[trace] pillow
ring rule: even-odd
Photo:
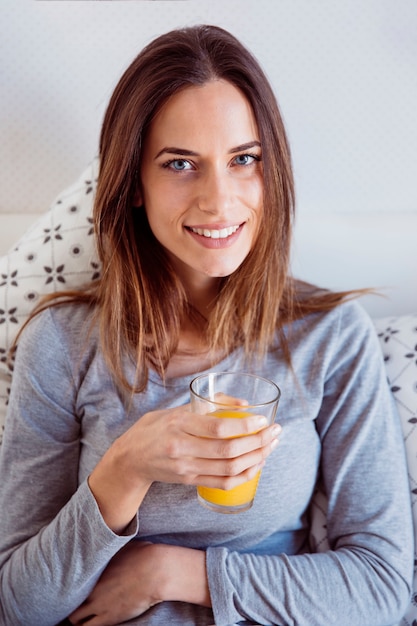
[[[98,276],[100,269],[94,244],[92,217],[92,209],[98,173],[98,160],[96,159],[86,169],[75,183],[59,195],[48,211],[30,228],[9,253],[0,258],[0,443],[1,443],[13,365],[7,362],[7,353],[14,340],[19,329],[41,297],[58,290],[76,288]]]
[[[386,367],[388,380],[397,405],[404,437],[408,467],[410,491],[414,517],[415,546],[417,547],[417,416],[417,314],[406,316],[376,319],[374,322],[380,342]],[[326,520],[327,502],[326,497],[322,491],[318,490],[315,494],[311,508],[311,545],[313,550],[321,552],[329,548],[326,533]],[[417,623],[417,553],[414,560],[415,566],[412,596],[408,610],[398,626],[409,626]]]
[[[388,380],[397,405],[402,427],[406,451],[411,498],[414,522],[414,530],[415,550],[417,550],[417,428],[417,314],[405,316],[381,319],[375,321],[387,371]],[[417,555],[415,551],[414,560],[414,575],[411,600],[409,607],[399,626],[409,626],[417,623]]]

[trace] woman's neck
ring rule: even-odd
[[[174,354],[171,358],[166,373],[168,378],[190,375],[208,369],[225,357],[224,353],[214,353],[207,341],[207,336],[205,331],[212,303],[210,302],[204,304],[200,300],[198,308],[192,303],[193,307],[197,309],[195,314],[184,318],[181,324],[181,328],[178,345]]]
[[[195,310],[182,320],[178,346],[168,365],[166,373],[168,378],[189,375],[207,369],[223,358],[223,354],[214,354],[207,342],[205,329],[216,302],[220,279],[209,277],[193,276],[187,273],[183,276],[179,271],[180,277],[184,285],[190,305]]]

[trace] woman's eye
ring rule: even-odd
[[[176,171],[182,171],[186,170],[191,169],[191,165],[187,160],[181,159],[174,159],[163,165],[166,167],[172,169]]]
[[[253,163],[255,161],[259,161],[260,159],[261,158],[255,155],[245,154],[241,154],[243,155],[238,155],[235,159],[235,163],[238,165],[249,165]]]

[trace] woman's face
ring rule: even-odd
[[[152,121],[144,147],[141,170],[141,189],[136,199],[145,209],[152,232],[167,252],[179,276],[188,287],[200,288],[218,278],[230,275],[240,266],[253,246],[262,212],[263,200],[263,173],[258,129],[251,107],[241,92],[230,83],[222,80],[216,80],[199,87],[188,87],[171,98]]]

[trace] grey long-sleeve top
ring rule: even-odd
[[[111,557],[130,540],[139,539],[193,547],[206,551],[206,563],[213,610],[178,602],[161,603],[130,623],[151,626],[191,626],[244,624],[316,626],[385,626],[397,623],[405,610],[410,592],[413,548],[409,492],[402,437],[398,419],[387,384],[380,349],[370,321],[357,304],[348,303],[327,314],[314,314],[293,324],[287,331],[296,381],[278,349],[271,349],[258,372],[276,381],[282,392],[277,418],[283,428],[280,444],[265,463],[253,509],[245,513],[228,516],[211,512],[198,505],[194,487],[154,482],[124,536],[115,535],[106,525],[85,480],[109,445],[147,411],[188,403],[190,376],[168,380],[165,386],[152,371],[146,392],[136,396],[133,405],[116,389],[101,355],[95,331],[87,339],[88,313],[84,306],[66,305],[43,313],[32,322],[20,340],[0,462],[0,625],[48,626],[59,623],[86,598]],[[320,476],[329,499],[327,529],[331,550],[316,555],[309,552],[308,504]],[[217,365],[216,370],[244,370],[248,368],[239,350]]]

